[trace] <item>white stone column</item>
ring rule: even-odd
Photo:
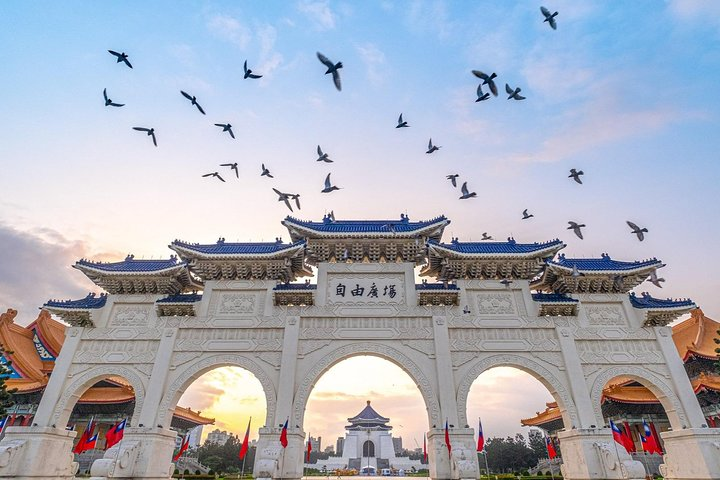
[[[602,425],[603,419],[596,418],[585,377],[572,333],[569,329],[557,328],[557,335],[564,363],[566,375],[570,388],[570,393],[572,397],[577,414],[579,425],[565,425],[565,429],[569,430],[574,429],[583,429],[594,428]]]
[[[289,445],[284,449],[280,443],[281,427],[264,427],[259,430],[259,437],[256,452],[256,457],[253,474],[256,479],[270,480],[271,479],[296,480],[301,478],[303,473],[303,463],[305,452],[305,432],[301,429],[289,427],[287,435]]]
[[[5,436],[0,444],[0,478],[31,479],[73,479],[78,469],[78,463],[74,461],[72,450],[73,442],[76,432],[58,428],[33,426],[29,427],[15,427],[11,426],[6,429]]]
[[[166,391],[169,371],[175,345],[178,330],[173,328],[166,328],[163,331],[155,358],[155,360],[148,385],[146,396],[138,419],[132,421],[132,426],[156,427],[156,422],[159,416],[158,408]],[[163,425],[159,428],[169,428],[169,425]],[[166,421],[170,421],[169,417]]]
[[[175,448],[175,442],[176,432],[172,430],[148,427],[127,427],[121,442],[108,450],[102,459],[95,460],[91,468],[91,480],[102,480],[115,478],[153,480],[168,480],[172,475],[174,468],[174,464],[170,462]]]
[[[277,398],[276,418],[274,420],[274,425],[284,424],[285,420],[289,419],[291,428],[297,419],[292,418],[292,409],[295,392],[296,382],[296,375],[297,357],[300,326],[300,316],[287,316],[283,336],[283,346],[282,350]]]
[[[633,461],[625,449],[616,443],[609,428],[563,430],[557,433],[561,445],[563,462],[561,469],[564,480],[587,480],[602,479],[606,480],[621,479],[645,479],[645,469],[641,462]]]
[[[665,454],[663,458],[664,463],[660,465],[660,471],[665,480],[715,480],[720,479],[720,428],[694,428],[682,430],[661,432],[660,435],[664,442]]]
[[[434,480],[446,480],[475,479],[479,478],[479,471],[474,433],[473,428],[452,428],[448,429],[451,448],[449,453],[445,439],[444,424],[442,428],[430,429],[427,435],[428,446],[429,476]]]
[[[441,413],[441,421],[443,425],[439,425],[435,428],[443,427],[446,418],[450,424],[458,424],[458,411],[456,393],[457,389],[453,371],[450,350],[449,335],[445,316],[441,316],[433,315],[433,333],[435,349],[435,360],[437,384],[437,389]]]

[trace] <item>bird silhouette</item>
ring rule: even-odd
[[[523,215],[522,219],[528,219],[535,216],[532,214],[528,214],[528,209],[526,209],[523,211]]]
[[[569,227],[566,228],[569,230],[573,230],[576,235],[581,239],[583,239],[583,235],[581,229],[582,228],[586,227],[586,225],[584,224],[579,224],[573,221],[568,221]]]
[[[300,204],[300,199],[299,201],[300,195],[301,194],[291,194],[290,197],[295,201],[296,205],[299,210],[301,209]]]
[[[453,187],[457,187],[457,182],[456,180],[459,176],[459,174],[452,174],[446,176],[446,179],[450,180],[453,186]]]
[[[287,207],[291,212],[293,211],[292,207],[289,201],[292,198],[293,194],[284,193],[274,188],[271,189],[278,195],[278,201],[283,201]]]
[[[132,69],[133,68],[131,64],[128,59],[128,55],[124,52],[120,53],[117,52],[112,50],[108,50],[108,52],[117,58],[116,64],[117,63],[124,62],[128,67]]]
[[[248,69],[247,64],[247,60],[245,60],[243,68],[244,70],[244,79],[248,79],[249,78],[253,79],[257,79],[262,77],[262,75],[253,74],[251,69]]]
[[[318,159],[317,157],[316,161],[322,161],[327,163],[331,163],[334,161],[329,158],[328,154],[323,152],[319,144],[317,147]]]
[[[225,182],[225,181],[220,175],[218,172],[213,172],[211,173],[210,173],[202,175],[202,177],[215,177],[219,179],[220,181]]]
[[[157,147],[157,143],[154,128],[136,127],[132,127],[134,130],[139,131],[146,132],[147,135],[152,137],[153,144]]]
[[[518,88],[520,87],[514,89],[509,86],[510,85],[506,83],[506,92],[509,94],[508,99],[523,100],[527,97],[520,96],[521,88]]]
[[[197,107],[198,110],[204,115],[205,115],[205,111],[203,109],[197,101],[196,97],[189,94],[181,90],[181,94],[186,98],[191,101],[191,104]]]
[[[648,281],[654,285],[659,288],[663,288],[662,287],[661,283],[666,281],[664,278],[658,278],[656,273],[657,272],[653,270],[650,274],[648,279],[646,280]]]
[[[554,16],[555,18],[558,14],[557,10],[551,14],[549,10],[543,6],[541,6],[540,9],[542,13],[545,18],[542,22],[548,22],[550,26],[553,30],[557,30],[557,26]]]
[[[493,240],[493,237],[488,235],[487,232],[483,232],[482,234],[482,238],[481,240],[485,241],[489,240]]]
[[[261,176],[266,176],[270,178],[274,178],[272,174],[270,173],[269,169],[267,169],[263,163],[261,166],[262,167],[262,171]]]
[[[584,274],[580,272],[579,271],[576,264],[573,264],[571,275],[571,276],[576,278],[582,276],[584,276]]]
[[[332,74],[333,81],[338,91],[341,91],[341,82],[339,73],[338,69],[343,68],[342,62],[334,63],[321,53],[317,51],[317,56],[321,63],[323,63],[327,68],[325,74]]]
[[[477,99],[474,101],[476,102],[484,101],[490,98],[490,93],[483,93],[482,88],[483,84],[479,84],[477,88],[476,95],[477,93]]]
[[[103,94],[105,102],[105,106],[121,107],[125,105],[126,104],[121,104],[115,103],[110,99],[109,99],[107,95],[106,88],[103,90]]]
[[[508,279],[504,279],[499,282],[502,284],[507,288],[513,283],[513,281]]]
[[[476,192],[469,192],[467,186],[467,182],[464,182],[461,187],[461,189],[462,195],[458,198],[461,199],[466,199],[474,197],[476,197]]]
[[[238,163],[236,162],[237,163],[232,163],[220,164],[220,166],[229,167],[236,173],[236,178],[240,178],[239,177]]]
[[[442,147],[433,145],[432,140],[432,138],[430,138],[428,145],[428,149],[426,152],[427,154],[431,154],[436,151],[440,149]]]
[[[631,233],[636,234],[639,241],[643,241],[644,239],[644,233],[648,233],[648,229],[646,228],[640,228],[639,226],[634,223],[630,221],[626,221],[627,225],[632,229]]]
[[[487,85],[494,96],[498,96],[498,90],[496,84],[493,79],[497,77],[496,73],[493,72],[490,76],[478,70],[472,70],[472,73],[477,77],[483,80],[483,83],[480,85]]]
[[[573,167],[570,171],[570,176],[569,174],[568,178],[573,178],[578,184],[582,184],[583,183],[581,179],[580,178],[581,175],[584,175],[584,172],[582,170],[578,171],[574,168]]]
[[[233,139],[235,139],[234,133],[233,133],[232,129],[232,125],[228,123],[228,124],[215,123],[214,125],[218,126],[223,128],[222,132],[228,132]]]
[[[403,121],[403,116],[402,112],[399,116],[397,126],[394,128],[400,128],[409,127],[409,126],[406,121]]]
[[[324,189],[320,192],[323,193],[331,193],[332,191],[339,190],[340,188],[331,184],[330,177],[331,174],[329,173],[326,178],[324,184]]]

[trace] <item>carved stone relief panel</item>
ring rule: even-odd
[[[605,325],[626,325],[627,323],[620,304],[602,304],[592,305],[593,304],[585,306],[585,310],[590,326]]]
[[[487,328],[483,329],[449,329],[451,351],[555,351],[559,349],[556,333],[554,329]]]
[[[518,311],[515,299],[511,292],[504,292],[497,291],[493,292],[474,293],[477,315],[517,315]]]
[[[114,327],[126,326],[131,327],[146,327],[150,325],[150,321],[153,314],[153,304],[132,304],[114,303],[110,317],[109,326]]]
[[[433,338],[432,320],[428,318],[305,318],[301,319],[300,334],[300,339],[422,339]]]
[[[659,350],[655,342],[646,340],[627,340],[597,341],[581,340],[576,342],[579,357],[583,363],[594,364],[618,364],[622,363],[639,364],[663,363],[663,357]]]
[[[211,298],[208,311],[210,315],[223,316],[248,316],[261,315],[264,309],[264,299],[265,291],[242,291],[242,292],[222,290],[213,290],[211,294]]]
[[[153,363],[159,345],[159,341],[153,340],[95,340],[93,341],[83,341],[75,355],[74,361],[80,363],[128,363]]]
[[[282,349],[283,337],[283,329],[236,329],[226,328],[224,329],[184,329],[179,331],[175,347],[176,351],[278,351]]]

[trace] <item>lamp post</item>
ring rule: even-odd
[[[366,445],[367,451],[367,474],[369,477],[370,473],[370,435],[371,429],[368,427],[366,430],[368,435],[368,439],[365,445]]]

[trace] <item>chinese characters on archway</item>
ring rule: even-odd
[[[330,302],[379,302],[388,302],[397,303],[403,301],[403,291],[402,280],[398,278],[389,279],[385,280],[381,279],[370,280],[349,278],[351,279],[342,278],[332,281],[328,291]]]

